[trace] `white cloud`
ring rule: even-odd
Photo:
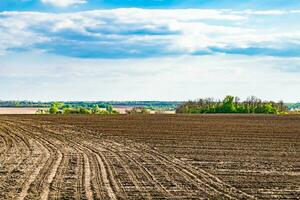
[[[50,4],[54,6],[62,7],[66,7],[79,4],[85,4],[86,2],[86,0],[40,0],[43,2],[41,3]]]
[[[205,53],[214,53],[215,49],[220,49],[224,52],[236,49],[247,48],[270,48],[276,51],[289,52],[290,45],[296,52],[300,42],[300,27],[295,24],[299,23],[296,18],[289,18],[287,23],[284,16],[291,14],[298,16],[300,14],[295,11],[278,11],[274,10],[266,11],[250,11],[210,10],[196,9],[154,10],[131,8],[103,10],[59,14],[32,12],[0,12],[0,37],[0,55],[13,49],[29,49],[40,48],[56,54],[79,57],[111,57],[121,55],[125,57],[135,57],[144,56],[148,57],[160,55]]]
[[[267,99],[291,101],[299,101],[299,95],[295,92],[300,90],[299,74],[300,70],[300,28],[298,20],[300,12],[296,11],[243,11],[190,9],[184,10],[161,10],[131,9],[100,10],[71,13],[9,12],[0,12],[0,99],[70,100],[156,100],[184,100],[212,96],[220,98],[228,94],[237,95],[243,98],[251,94]],[[255,52],[260,48],[265,48],[277,51],[273,56],[260,55],[266,52]],[[235,49],[250,48],[249,52],[235,53],[245,55],[233,55]],[[194,56],[202,52],[213,54],[202,56]],[[287,54],[296,53],[293,58]],[[223,53],[219,53],[218,49],[224,49]],[[246,55],[253,52],[252,56]],[[31,53],[34,49],[37,53]]]
[[[267,100],[283,100],[288,102],[299,101],[299,95],[296,91],[300,90],[299,68],[297,72],[291,72],[281,67],[286,66],[299,66],[300,58],[278,58],[266,56],[243,56],[223,55],[189,56],[137,59],[91,59],[69,58],[57,56],[51,56],[40,53],[11,54],[0,61],[0,99],[23,99],[46,100],[182,100],[195,99],[201,97],[210,97],[221,98],[228,94],[237,95],[244,98],[252,94]]]
[[[259,11],[255,10],[244,10],[242,11],[234,11],[233,13],[237,14],[252,15],[282,15],[290,13],[293,13],[293,11],[277,10],[257,10]]]

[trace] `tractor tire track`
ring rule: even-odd
[[[255,199],[254,197],[225,183],[220,179],[202,169],[197,169],[181,160],[158,151],[142,143],[137,143],[123,137],[119,137],[120,141],[116,141],[112,138],[100,136],[73,126],[63,127],[57,127],[53,124],[21,120],[1,120],[0,125],[0,144],[4,144],[2,156],[6,167],[12,169],[18,169],[23,164],[25,168],[31,162],[33,167],[29,167],[22,178],[23,182],[19,186],[21,190],[14,196],[6,193],[4,197],[16,197],[21,200],[26,199],[84,199],[88,200],[97,199],[110,199],[114,200],[125,199],[199,199],[203,198],[210,199]],[[16,157],[20,162],[14,165],[8,162]],[[3,181],[0,173],[0,187]]]
[[[29,188],[30,190],[31,185],[35,180],[46,163],[47,161],[50,157],[50,153],[46,147],[42,145],[39,141],[36,141],[36,142],[40,147],[40,149],[43,149],[43,155],[41,159],[39,159],[36,169],[34,171],[29,177],[24,185],[23,185],[21,193],[19,195],[18,200],[23,200],[28,194]]]
[[[43,130],[48,132],[46,133],[52,134],[53,138],[55,138],[62,141],[67,141],[72,148],[76,149],[79,153],[83,155],[84,163],[84,169],[85,169],[83,174],[84,176],[84,183],[86,199],[93,199],[93,193],[91,185],[91,173],[92,171],[89,162],[95,157],[97,161],[100,165],[100,170],[101,168],[101,158],[97,156],[99,155],[93,153],[92,150],[88,149],[88,154],[87,151],[87,147],[85,147],[81,144],[77,142],[73,141],[67,137],[66,136],[62,137],[62,134],[52,131],[54,130],[48,129],[50,130]],[[100,173],[94,173],[97,174],[101,174],[102,178],[103,176],[105,182],[105,172],[104,173],[100,171]],[[105,198],[107,197],[103,194],[98,197],[100,198]],[[113,193],[112,190],[107,189],[109,190],[107,191]],[[112,198],[114,198],[114,196],[107,194]],[[95,162],[94,164],[93,162],[93,166],[96,166]],[[98,184],[99,182],[99,176],[98,178]],[[106,181],[108,184],[109,182],[110,181]]]

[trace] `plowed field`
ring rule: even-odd
[[[105,116],[65,116],[33,115],[7,116],[1,115],[0,120],[0,199],[129,199],[300,199],[300,116],[216,115],[189,116],[185,115],[127,115]]]

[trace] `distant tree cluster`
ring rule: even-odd
[[[272,114],[277,114],[285,112],[289,109],[287,107],[281,100],[280,102],[264,101],[254,96],[249,97],[246,101],[241,102],[239,97],[230,96],[226,96],[223,101],[216,101],[212,98],[201,99],[194,101],[189,101],[177,107],[176,113],[189,113],[193,114],[216,113],[251,113]]]
[[[1,101],[0,99],[0,107],[29,107],[36,108],[49,107],[50,104],[46,102],[41,102],[25,101]]]
[[[149,108],[148,110],[146,107],[134,107],[133,109],[127,110],[126,111],[127,114],[150,114]]]
[[[109,106],[140,107],[144,107],[151,111],[155,111],[159,110],[164,111],[174,111],[177,107],[179,105],[183,103],[178,101],[64,101],[62,107],[65,108],[65,113],[71,113],[78,114],[76,113],[86,112],[88,109],[93,115],[93,111],[95,114],[95,104],[100,108],[97,112],[102,114],[106,112],[111,113]],[[29,101],[0,101],[0,107],[12,107],[25,108],[29,107],[41,109],[36,114],[44,114],[48,112],[41,108],[47,108],[52,107],[52,112],[64,113],[62,109],[57,110],[58,106],[52,106],[57,104],[57,102],[43,102],[37,101],[39,102]],[[80,107],[82,108],[80,111]]]
[[[97,105],[101,108],[105,108],[109,105],[116,106],[120,106],[139,107],[153,107],[158,108],[156,107],[163,108],[172,108],[174,109],[180,104],[184,102],[168,101],[95,101],[91,102],[89,101],[65,101],[64,104],[73,107],[86,107],[91,108],[95,106],[93,105]],[[52,102],[49,104],[48,105],[50,106]]]
[[[115,110],[114,110],[112,105],[105,105],[104,109],[103,106],[104,105],[98,105],[96,104],[91,107],[73,106],[67,105],[63,103],[55,102],[56,103],[52,103],[50,108],[49,111],[50,114],[117,114],[119,113]]]

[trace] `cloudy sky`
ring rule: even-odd
[[[234,0],[122,0],[0,0],[0,99],[6,100],[185,100],[206,97],[223,98],[226,94],[236,95],[242,98],[253,95],[269,100],[283,100],[289,102],[300,101],[300,1],[296,0],[245,0],[241,3]]]

